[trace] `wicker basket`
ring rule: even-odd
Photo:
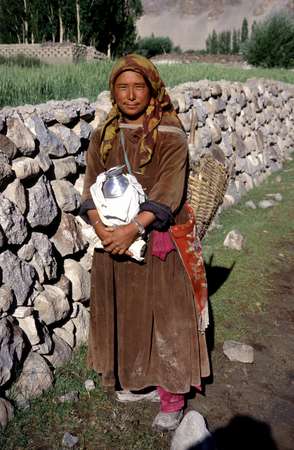
[[[218,208],[222,202],[227,188],[230,176],[230,170],[225,166],[224,161],[225,158],[216,157],[213,153],[208,153],[201,157],[195,166],[189,176],[188,183],[188,200],[194,211],[196,219],[197,234],[199,239],[203,239],[216,213]]]

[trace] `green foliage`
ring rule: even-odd
[[[274,67],[280,67],[289,68],[294,66],[294,17],[281,13],[272,16],[263,22],[255,25],[251,38],[247,41],[243,47],[243,54],[248,63],[256,66],[260,66],[269,68]]]
[[[232,43],[232,54],[238,54],[240,49],[239,41],[238,38],[238,34],[236,30],[236,29],[233,30]]]
[[[42,65],[38,67],[25,68],[13,65],[0,64],[0,108],[6,106],[16,106],[26,104],[36,104],[50,100],[71,99],[81,97],[85,97],[94,102],[100,92],[108,89],[108,79],[113,63],[109,61],[98,61],[96,62],[83,62],[76,64]],[[294,84],[294,72],[289,70],[256,68],[247,70],[235,67],[223,67],[212,64],[205,64],[196,62],[188,64],[159,64],[159,70],[166,84],[171,87],[184,82],[206,79],[214,81],[222,80],[237,81],[243,82],[250,78],[262,78],[278,80]]]
[[[241,30],[241,42],[243,43],[247,41],[249,37],[248,25],[248,21],[246,17],[243,20]]]
[[[157,55],[169,53],[173,50],[173,43],[169,37],[157,36],[152,35],[149,37],[141,38],[137,41],[136,52],[140,54],[149,58]]]
[[[143,12],[141,0],[87,0],[49,0],[45,2],[41,0],[32,0],[25,2],[21,0],[0,0],[0,17],[5,19],[0,21],[0,43],[29,43],[49,41],[56,42],[62,42],[67,41],[76,42],[78,38],[78,9],[79,11],[80,24],[79,28],[81,38],[79,44],[93,45],[99,50],[105,53],[110,52],[111,56],[121,55],[134,49],[136,38],[135,22]]]

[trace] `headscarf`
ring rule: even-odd
[[[119,129],[119,121],[122,116],[115,101],[114,92],[114,84],[116,79],[122,72],[131,70],[140,74],[148,81],[152,91],[150,102],[144,114],[143,123],[143,133],[139,143],[139,150],[141,155],[140,162],[140,167],[144,166],[151,160],[153,152],[158,136],[158,127],[164,113],[169,119],[168,124],[181,128],[181,124],[174,109],[169,96],[166,91],[164,83],[161,79],[157,69],[151,61],[141,55],[129,54],[119,59],[112,69],[109,82],[112,104],[112,108],[107,117],[102,130],[102,140],[100,148],[100,155],[104,164],[108,155],[112,148],[114,139]]]

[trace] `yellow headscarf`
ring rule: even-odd
[[[164,83],[161,79],[157,69],[151,61],[141,55],[131,54],[119,59],[113,68],[110,77],[109,84],[113,106],[106,119],[102,132],[102,140],[100,148],[100,155],[103,162],[105,162],[113,144],[114,139],[119,129],[119,121],[121,114],[115,101],[114,94],[114,84],[116,79],[122,72],[130,70],[141,74],[149,83],[152,90],[150,102],[145,112],[143,120],[143,134],[139,143],[140,155],[141,153],[140,167],[145,166],[151,159],[153,151],[158,135],[158,126],[162,118],[163,113],[168,117],[170,125],[181,127],[181,124],[174,109],[169,96],[166,91]]]

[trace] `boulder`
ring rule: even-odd
[[[17,154],[17,148],[15,144],[6,136],[2,134],[0,134],[0,152],[5,154],[7,157],[10,162]]]
[[[34,228],[40,226],[49,226],[58,214],[58,208],[53,195],[51,185],[43,174],[35,185],[28,189],[29,203],[29,210],[27,215],[27,219],[33,229]]]
[[[79,175],[75,182],[74,187],[77,192],[78,192],[81,196],[83,192],[84,182],[85,174],[79,174]]]
[[[75,326],[76,330],[75,338],[76,340],[76,347],[80,346],[81,344],[85,344],[89,341],[88,340],[90,317],[89,311],[87,310],[83,304],[79,303],[74,304],[78,306],[77,310],[77,314],[76,317],[73,317],[72,320]]]
[[[202,415],[196,411],[189,411],[184,417],[175,432],[172,439],[170,450],[189,450],[193,449],[202,450],[216,450],[212,437],[208,430],[206,426],[205,421]]]
[[[46,325],[43,321],[39,321],[39,330],[40,342],[37,344],[32,346],[33,351],[37,352],[39,354],[44,355],[48,354],[52,351],[53,347],[53,343],[52,338],[47,326]]]
[[[8,244],[17,245],[21,245],[24,241],[28,235],[28,231],[26,221],[24,217],[21,213],[17,206],[8,199],[2,194],[0,194],[0,225],[6,237]]]
[[[26,210],[26,198],[24,186],[22,184],[19,179],[15,179],[13,182],[9,183],[5,190],[3,191],[3,195],[17,206],[21,213],[24,214]]]
[[[53,352],[49,354],[44,356],[50,363],[54,368],[60,367],[61,366],[71,359],[72,354],[72,350],[70,346],[60,337],[53,333],[52,337],[53,341]]]
[[[82,119],[73,127],[72,131],[80,138],[85,139],[89,139],[91,134],[93,130],[92,126],[84,120]]]
[[[13,293],[10,287],[6,286],[7,285],[2,285],[0,288],[0,315],[3,313],[7,313],[12,307],[14,302]]]
[[[24,336],[22,330],[15,324],[11,318],[6,317],[0,319],[0,386],[5,385],[10,379],[14,373],[14,370],[17,366],[22,358],[25,347]]]
[[[245,206],[251,209],[255,209],[257,208],[255,203],[251,200],[250,200],[246,202],[245,201]]]
[[[11,166],[8,158],[5,154],[0,151],[0,190],[4,189],[7,185],[14,177],[14,173]]]
[[[43,357],[38,354],[34,352],[30,352],[25,361],[23,367],[21,374],[17,381],[13,387],[14,394],[17,401],[26,400],[40,396],[43,392],[51,387],[53,383],[53,376],[51,371],[47,363]]]
[[[268,200],[266,199],[258,202],[258,207],[262,209],[266,209],[274,206],[275,204],[276,203],[272,200]]]
[[[246,363],[253,363],[254,361],[254,349],[250,345],[244,344],[236,341],[230,340],[228,340],[224,342],[223,347],[223,351],[230,361],[236,361]]]
[[[49,285],[43,285],[44,289],[36,298],[34,304],[35,309],[39,312],[39,318],[43,321],[48,325],[58,322],[64,319],[69,316],[70,312],[70,305],[68,300],[63,291],[59,288],[55,286]]]
[[[82,267],[80,263],[72,259],[66,259],[64,262],[64,268],[65,276],[71,281],[72,289],[72,299],[75,301],[80,301],[82,302],[90,299],[90,290],[91,286],[90,273]]]
[[[36,319],[31,315],[26,317],[20,318],[18,318],[18,323],[19,327],[23,330],[29,341],[32,346],[37,344],[40,342],[40,338],[38,332],[36,324]]]
[[[51,168],[52,164],[53,164],[51,159],[45,151],[41,150],[38,154],[35,159],[43,172],[46,172]]]
[[[0,424],[2,428],[5,428],[9,421],[13,418],[14,414],[14,409],[12,405],[7,399],[1,398],[0,399]]]
[[[35,272],[34,268],[24,261],[23,261],[10,251],[6,250],[0,254],[0,266],[2,270],[2,280],[7,286],[11,288],[14,293],[18,307],[25,304],[32,290],[34,282],[35,276]]]
[[[55,197],[57,203],[60,209],[65,212],[70,212],[74,211],[80,207],[81,197],[79,193],[68,180],[52,180],[51,184]]]
[[[224,246],[230,249],[238,250],[239,251],[243,249],[245,240],[244,236],[243,236],[239,230],[231,230],[227,235],[224,241]]]
[[[42,118],[37,115],[32,115],[25,119],[25,124],[30,130],[33,135],[38,139],[40,152],[46,155],[57,157],[61,157],[66,155],[66,150],[62,143],[55,134],[46,128],[42,119]],[[47,171],[43,169],[43,167],[42,170]]]
[[[76,162],[74,156],[68,156],[70,157],[61,158],[53,161],[55,177],[57,179],[62,179],[72,175],[75,175],[77,171],[77,167]]]
[[[19,151],[23,156],[31,156],[35,151],[35,142],[33,134],[27,129],[21,120],[17,117],[7,117],[7,136],[15,145]]]
[[[54,329],[55,335],[61,338],[72,348],[75,346],[75,339],[76,329],[74,324],[72,320],[68,320],[61,328],[57,327]]]
[[[63,212],[59,226],[55,234],[51,239],[58,252],[63,256],[71,255],[82,250],[86,249],[86,242],[82,235],[81,228],[73,215],[64,213]]]
[[[31,306],[18,306],[13,312],[12,316],[18,319],[18,318],[22,319],[31,316],[33,313],[34,308]]]
[[[76,154],[79,150],[81,145],[80,139],[73,130],[58,123],[59,124],[55,124],[48,129],[61,141],[64,146],[66,150],[67,154],[72,155]]]
[[[12,163],[12,168],[15,172],[17,178],[21,180],[27,179],[36,176],[40,171],[40,167],[36,159],[28,157],[22,157],[14,159]]]
[[[35,253],[31,264],[33,265],[38,273],[45,273],[48,280],[55,280],[57,276],[58,266],[57,261],[54,255],[53,245],[49,239],[45,234],[41,233],[33,232],[31,236],[31,241],[35,249]],[[43,282],[45,278],[43,275],[39,281]]]

